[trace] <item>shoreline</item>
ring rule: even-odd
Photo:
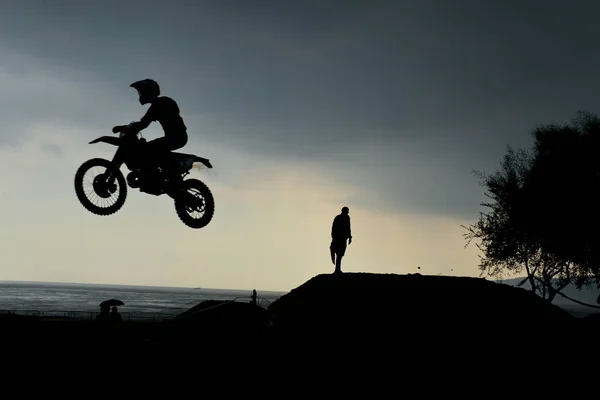
[[[0,318],[7,314],[14,314],[26,317],[37,317],[65,321],[93,321],[100,311],[70,310],[61,310],[51,309],[45,310],[41,309],[37,310],[29,309],[0,309]],[[170,310],[163,308],[162,311],[123,311],[122,309],[119,311],[124,321],[133,322],[145,322],[149,321],[156,322],[168,321],[177,315],[185,311],[185,307],[175,307]],[[600,310],[590,308],[575,304],[571,305],[561,304],[556,304],[556,306],[566,311],[575,317],[580,318],[584,318],[591,315],[600,314]],[[249,297],[246,301],[238,301],[237,299],[223,300],[224,301],[237,301],[241,303],[250,303]],[[203,301],[215,301],[211,299]],[[198,304],[203,303],[200,300]],[[269,308],[262,306],[267,310]]]

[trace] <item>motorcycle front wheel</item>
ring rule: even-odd
[[[75,192],[77,197],[80,202],[87,210],[96,215],[105,216],[113,214],[119,210],[124,205],[127,195],[127,185],[124,177],[120,170],[116,171],[111,182],[106,182],[106,175],[111,163],[107,160],[98,158],[94,158],[83,163],[78,169],[75,175],[74,182]],[[92,171],[90,178],[86,179],[86,175]],[[99,170],[104,171],[93,174]]]

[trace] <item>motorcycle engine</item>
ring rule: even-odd
[[[138,188],[140,185],[140,180],[138,175],[139,174],[134,171],[129,173],[126,178],[127,182],[131,188]]]
[[[154,168],[146,169],[138,172],[136,175],[132,176],[133,183],[140,187],[142,191],[153,194],[161,194],[166,182],[166,177],[164,172],[158,167]]]

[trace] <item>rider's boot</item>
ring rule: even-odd
[[[177,185],[181,179],[181,177],[177,172],[175,166],[170,163],[166,163],[163,168],[164,173],[167,181],[167,185],[170,189],[174,189]]]

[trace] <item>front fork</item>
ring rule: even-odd
[[[116,175],[119,171],[124,159],[125,147],[122,143],[122,145],[118,147],[112,160],[109,167],[106,172],[105,178],[105,182],[109,184],[114,184],[116,179]]]
[[[126,158],[129,158],[130,155],[127,155],[127,153],[134,152],[136,148],[134,140],[130,139],[124,139],[121,143],[117,149],[110,164],[110,166],[107,170],[106,175],[106,183],[114,183],[116,178],[116,174],[120,172],[120,168]]]

